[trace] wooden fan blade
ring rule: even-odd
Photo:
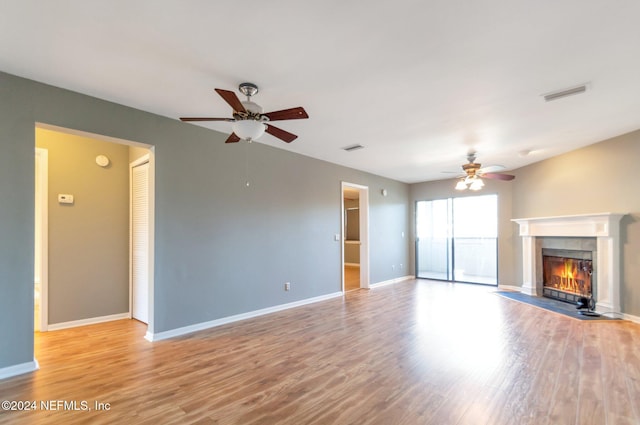
[[[225,142],[226,143],[236,143],[240,141],[241,140],[235,133],[231,133],[230,135]]]
[[[232,107],[234,111],[239,112],[246,112],[246,110],[237,96],[233,91],[230,91],[216,88],[215,91]]]
[[[506,181],[510,181],[516,178],[515,177],[515,176],[507,174],[499,173],[485,173],[487,174],[483,174],[480,176],[481,178],[496,179]]]
[[[266,125],[266,132],[282,140],[287,143],[290,143],[298,137],[298,136],[268,124],[264,124]]]
[[[189,122],[210,121],[224,121],[231,122],[236,121],[232,118],[220,118],[200,117],[181,117],[180,120],[184,122]]]
[[[261,114],[269,118],[270,121],[286,120],[297,119],[303,119],[310,118],[302,106],[293,108],[277,111]]]

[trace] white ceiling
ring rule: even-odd
[[[97,2],[82,0],[0,0],[0,70],[177,119],[181,116],[230,117],[230,108],[212,89],[219,88],[235,90],[240,82],[250,81],[260,86],[260,93],[252,99],[269,111],[303,105],[311,119],[279,122],[277,126],[300,136],[290,146],[266,134],[259,141],[265,144],[410,183],[452,177],[442,171],[458,171],[468,151],[478,150],[478,163],[503,165],[509,170],[640,128],[640,2],[633,0],[564,0],[560,1],[486,0],[328,0],[308,2],[298,0],[244,1],[115,0]],[[588,92],[546,104],[540,95],[588,82]],[[231,124],[223,122],[205,125],[229,134]],[[366,148],[348,153],[340,148],[357,143]]]

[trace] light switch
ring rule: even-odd
[[[74,202],[74,196],[70,194],[58,194],[58,202],[61,204],[73,204]]]

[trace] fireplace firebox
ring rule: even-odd
[[[579,303],[582,298],[595,299],[593,280],[595,278],[593,266],[592,251],[564,250],[542,248],[542,254],[543,276],[543,295],[548,297],[575,304]]]

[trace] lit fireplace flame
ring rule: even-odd
[[[561,281],[564,287],[558,288],[564,290],[571,292],[578,292],[579,290],[578,283],[575,278],[577,271],[576,262],[569,259],[564,259],[564,268],[561,272]]]
[[[545,271],[545,279],[544,286],[580,295],[586,296],[591,294],[591,275],[592,269],[590,260],[579,260],[570,258],[552,257],[546,257],[544,265]]]

